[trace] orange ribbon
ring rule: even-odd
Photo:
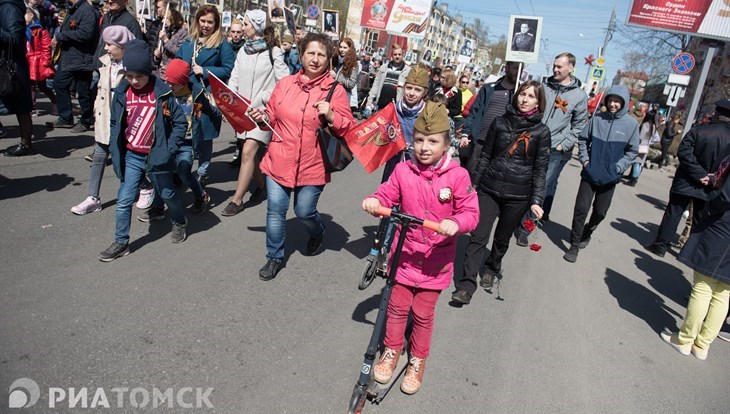
[[[524,142],[525,146],[525,155],[527,158],[527,154],[529,146],[529,139],[531,138],[531,134],[527,133],[528,132],[523,132],[516,140],[512,146],[509,151],[510,156],[512,156],[514,152],[517,148],[520,142]]]
[[[568,101],[566,100],[562,100],[562,99],[559,95],[555,100],[555,107],[561,109],[563,113],[566,113],[568,105]]]

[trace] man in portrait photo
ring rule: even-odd
[[[464,44],[461,50],[460,54],[464,56],[471,56],[473,52],[472,45],[472,41],[468,39],[464,41]]]
[[[514,35],[512,43],[512,50],[515,51],[533,52],[535,44],[535,37],[533,33],[530,33],[530,26],[525,20],[520,23],[520,31]]]
[[[325,12],[324,15],[324,30],[325,32],[329,32],[336,33],[337,31],[337,24],[336,13],[332,12]]]

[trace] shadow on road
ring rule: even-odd
[[[674,315],[679,319],[684,318],[665,305],[664,301],[661,297],[644,286],[631,280],[619,273],[607,267],[604,280],[608,288],[610,294],[615,297],[620,307],[646,322],[657,334],[667,328],[672,331],[677,331],[676,320],[672,315]]]
[[[662,200],[656,198],[645,194],[639,193],[640,194],[636,194],[636,197],[651,204],[656,208],[660,210],[664,211],[666,207],[666,201]]]
[[[66,174],[50,174],[24,178],[10,179],[0,174],[0,200],[18,198],[31,194],[42,191],[54,192],[62,189],[74,182],[75,178],[71,177]]]
[[[554,245],[562,250],[566,250],[566,246],[568,243],[570,236],[570,229],[563,225],[554,221],[546,221],[539,229],[546,234],[549,239]]]
[[[58,159],[65,158],[69,156],[73,153],[80,150],[90,153],[93,151],[94,141],[94,132],[90,131],[80,134],[74,134],[69,131],[67,133],[70,135],[49,137],[44,134],[38,134],[37,131],[47,131],[48,128],[34,126],[33,147],[36,153],[47,158]]]
[[[657,292],[682,306],[687,306],[687,298],[692,288],[691,284],[685,277],[682,271],[676,267],[644,251],[631,248],[631,252],[636,255],[635,262],[638,269],[644,272],[647,276],[649,285],[653,287]]]
[[[357,305],[353,311],[352,316],[353,321],[370,325],[374,325],[377,313],[374,313],[372,321],[367,318],[368,314],[379,308],[380,301],[382,296],[383,288],[380,291]],[[378,278],[373,282],[377,284],[382,284],[384,280],[379,278]]]
[[[305,227],[297,217],[292,217],[286,220],[286,225],[285,263],[293,251],[297,250],[303,255],[305,254],[306,246],[309,236]],[[341,251],[346,244],[349,238],[349,233],[340,225],[332,220],[332,215],[320,213],[321,217],[326,229],[322,251],[330,250]],[[262,226],[249,226],[247,230],[261,232],[266,232],[266,225]]]
[[[622,218],[617,218],[616,221],[610,223],[611,226],[617,230],[625,234],[636,241],[641,245],[648,245],[653,241],[658,229],[658,225],[654,223],[639,223],[637,224]]]
[[[363,259],[369,255],[372,246],[374,242],[375,234],[377,231],[378,225],[363,226],[363,234],[360,238],[350,241],[344,245],[344,249],[349,252],[358,259]]]

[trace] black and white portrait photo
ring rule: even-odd
[[[473,53],[473,41],[470,39],[465,39],[464,42],[460,52],[460,55],[471,57]]]
[[[269,19],[273,22],[281,23],[286,22],[285,12],[284,10],[286,6],[285,0],[268,0]]]
[[[508,61],[516,61],[526,63],[536,63],[538,59],[543,17],[539,16],[531,16],[511,15],[510,19],[508,41],[505,59]]]
[[[339,32],[339,28],[338,17],[339,12],[332,10],[323,10],[323,28],[322,28],[324,32],[337,33]]]
[[[515,19],[514,34],[512,41],[512,45],[511,50],[515,51],[530,52],[535,52],[537,20],[523,19]]]

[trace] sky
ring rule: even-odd
[[[570,52],[576,56],[576,77],[584,82],[588,68],[583,59],[591,54],[596,58],[598,47],[603,45],[606,32],[613,8],[615,7],[617,24],[621,25],[626,21],[631,0],[590,1],[586,0],[469,0],[443,0],[437,4],[448,3],[450,15],[461,14],[470,24],[476,16],[489,28],[490,42],[496,41],[501,34],[507,35],[510,15],[543,16],[542,39],[538,63],[528,64],[528,71],[532,74],[538,76],[546,74],[546,62],[551,66],[554,56],[564,52]],[[606,62],[604,66],[607,70],[606,80],[610,83],[617,70],[622,69],[623,48],[617,43],[622,38],[616,33],[609,43],[604,56]]]

